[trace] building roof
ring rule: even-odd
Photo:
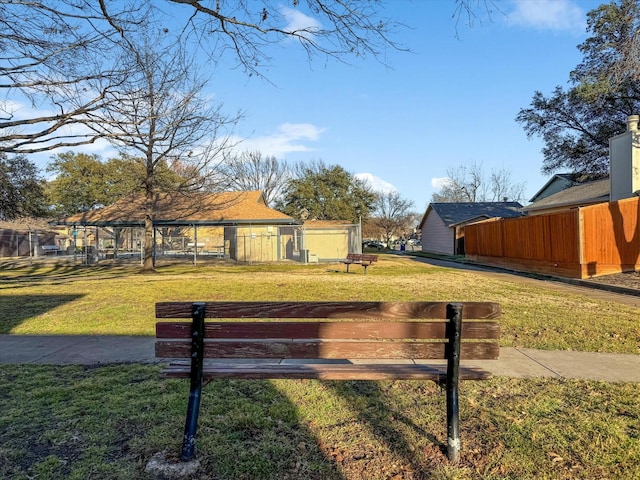
[[[295,219],[269,207],[265,204],[261,191],[249,191],[247,192],[226,192],[209,194],[199,193],[183,194],[185,193],[161,194],[156,197],[154,225],[231,225],[247,223],[296,224]],[[55,225],[129,226],[137,226],[144,225],[145,216],[144,205],[144,196],[139,194],[124,197],[112,205],[50,222]]]
[[[319,220],[313,219],[315,220],[307,220],[303,222],[304,227],[315,228],[326,228],[343,227],[346,225],[353,225],[353,222],[345,220]]]
[[[521,210],[523,206],[517,202],[457,202],[453,203],[430,203],[419,227],[422,228],[430,211],[434,210],[442,220],[446,226],[450,227],[473,220],[477,220],[483,218],[510,218],[522,216]]]
[[[524,212],[546,209],[565,207],[566,208],[576,207],[598,203],[606,202],[609,200],[610,186],[610,182],[607,177],[606,179],[597,180],[578,184],[548,196],[523,208]]]
[[[558,182],[562,182],[565,186],[563,189],[579,183],[578,178],[578,174],[564,173],[566,174],[555,174],[541,187],[539,191],[535,193],[529,201],[530,202],[535,202],[541,197],[543,198],[549,195],[545,193],[547,189]]]
[[[9,221],[0,221],[0,229],[13,230],[23,232],[36,231],[46,231],[51,229],[51,225],[49,225],[48,221],[44,219],[28,218],[22,218]]]

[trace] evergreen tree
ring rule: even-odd
[[[10,158],[4,154],[0,153],[0,220],[11,220],[22,217],[40,217],[46,215],[47,211],[43,188],[43,181],[38,174],[38,168],[23,155],[17,155]]]
[[[366,183],[354,176],[338,165],[328,166],[321,162],[316,162],[309,165],[301,165],[297,167],[296,177],[288,182],[285,188],[283,198],[279,205],[279,209],[285,213],[295,218],[306,218],[320,220],[346,220],[356,223],[361,219],[365,219],[375,207],[377,196]]]

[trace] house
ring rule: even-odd
[[[529,201],[531,203],[537,202],[549,196],[569,188],[594,179],[582,174],[572,173],[565,173],[563,174],[556,174],[551,177]]]
[[[529,215],[536,215],[561,212],[581,207],[628,198],[640,194],[640,132],[638,128],[639,116],[633,115],[628,117],[626,131],[609,139],[610,175],[604,178],[596,179],[580,174],[562,174],[554,175],[532,198],[529,205],[523,208],[523,212]]]
[[[610,181],[608,177],[600,180],[589,181],[584,183],[575,183],[566,187],[566,188],[544,197],[522,208],[522,211],[528,215],[535,215],[555,213],[574,208],[582,207],[609,201],[610,185]]]
[[[460,202],[458,203],[430,203],[420,223],[422,251],[427,252],[447,255],[464,254],[464,229],[465,225],[492,218],[510,218],[522,216],[521,210],[522,206],[519,202]]]

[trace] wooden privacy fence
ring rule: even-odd
[[[582,278],[635,270],[640,266],[640,198],[636,197],[618,201],[573,209],[565,212],[508,219],[496,219],[465,226],[465,249],[467,258],[474,261],[522,271]]]

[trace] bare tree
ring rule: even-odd
[[[403,49],[391,39],[393,34],[401,25],[381,15],[382,6],[380,1],[354,0],[347,2],[340,0],[293,0],[290,7],[277,0],[264,0],[260,3],[262,10],[256,10],[254,3],[246,0],[222,1],[211,2],[200,0],[167,0],[185,7],[190,15],[188,25],[191,36],[210,54],[213,61],[220,61],[221,53],[230,55],[248,74],[262,76],[262,67],[270,63],[269,46],[281,44],[284,39],[296,41],[306,52],[310,59],[317,55],[342,61],[370,56],[380,59],[385,48]],[[461,2],[466,4],[468,0],[455,0]]]
[[[411,210],[415,204],[412,201],[404,198],[395,190],[390,192],[379,192],[374,215],[371,220],[383,233],[388,246],[394,236],[405,236],[411,227],[410,221],[415,216]]]
[[[165,192],[186,194],[211,188],[210,182],[214,181],[216,168],[230,146],[228,127],[234,126],[239,117],[224,115],[221,104],[214,104],[202,94],[206,82],[199,77],[192,58],[186,52],[186,42],[177,42],[162,31],[156,32],[143,30],[136,34],[123,34],[121,45],[121,62],[129,72],[126,80],[108,94],[113,96],[105,108],[92,114],[92,121],[88,126],[99,136],[108,140],[135,161],[141,162],[143,174],[141,181],[145,197],[145,234],[143,270],[153,269],[153,225],[158,194]],[[176,184],[174,175],[166,185],[166,169],[178,172],[182,183]]]
[[[184,42],[194,51],[205,54],[208,70],[218,62],[236,62],[250,75],[262,75],[262,69],[269,61],[268,48],[287,38],[296,40],[311,56],[319,54],[342,59],[375,56],[388,46],[398,47],[388,37],[397,26],[379,15],[380,6],[375,2],[360,0],[347,5],[338,0],[310,0],[304,5],[295,0],[290,8],[277,1],[264,0],[262,11],[256,11],[253,3],[245,0],[223,1],[178,0],[123,2],[107,2],[103,0],[0,0],[0,144],[0,151],[20,153],[36,153],[95,142],[104,131],[92,125],[117,97],[130,72],[120,60],[121,40],[137,31],[161,31],[178,43]]]
[[[31,1],[27,0],[0,0],[0,104],[0,151],[19,153],[40,152],[94,142],[99,136],[82,126],[91,121],[91,115],[105,107],[112,88],[120,83],[127,73],[112,54],[121,35],[103,16],[100,6],[92,0]],[[130,29],[139,27],[146,11],[144,6],[125,7],[121,3],[119,9],[110,15],[117,20],[120,29]]]
[[[291,172],[286,161],[280,161],[274,156],[264,156],[258,151],[245,151],[239,154],[233,154],[220,165],[219,174],[221,178],[220,184],[233,191],[261,190],[266,204],[270,206],[282,197],[283,190],[291,177]]]
[[[511,171],[505,168],[498,170],[492,170],[489,181],[491,196],[491,201],[513,201],[520,202],[524,201],[524,195],[526,186],[526,182],[517,182],[512,179]]]
[[[440,193],[434,193],[432,197],[432,202],[473,202],[480,201],[484,198],[486,189],[486,184],[483,180],[482,164],[474,162],[470,164],[462,164],[457,167],[447,169],[447,176]]]
[[[512,180],[511,172],[507,169],[492,170],[487,179],[481,163],[473,162],[469,164],[463,164],[447,170],[447,176],[440,191],[432,195],[432,202],[466,202],[507,201],[523,201],[526,182],[516,182]]]

